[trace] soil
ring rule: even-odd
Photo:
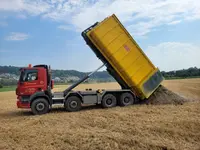
[[[161,104],[173,104],[178,105],[178,104],[182,105],[185,102],[192,101],[187,98],[184,98],[184,97],[177,94],[164,87],[163,85],[160,85],[154,93],[146,100],[146,104],[160,105]]]

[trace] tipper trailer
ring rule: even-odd
[[[81,109],[82,104],[101,104],[103,108],[108,108],[116,106],[116,105],[125,106],[133,104],[138,99],[146,99],[156,90],[163,80],[163,78],[158,68],[156,68],[120,22],[114,14],[100,22],[96,23],[82,32],[82,36],[86,42],[94,52],[99,59],[103,62],[103,65],[96,70],[74,84],[72,85],[62,92],[52,94],[53,84],[49,67],[46,65],[37,65],[33,67],[21,68],[21,74],[16,91],[17,97],[17,104],[18,108],[31,108],[33,114],[43,114],[48,112],[53,104],[63,104],[67,111],[77,111]],[[94,73],[105,65],[107,70],[121,86],[121,89],[117,90],[95,90],[77,91],[73,91],[74,88],[89,78]]]

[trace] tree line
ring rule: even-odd
[[[179,78],[183,78],[200,77],[200,69],[199,69],[196,67],[191,67],[191,68],[179,70],[166,72],[164,71],[161,72],[163,76],[167,79]]]
[[[163,76],[167,79],[187,78],[200,77],[200,69],[196,67],[191,67],[191,68],[179,70],[173,71],[167,71],[169,72],[163,71],[161,72]],[[18,80],[6,77],[2,77],[2,75],[6,73],[11,74],[18,76],[20,75],[19,68],[20,70],[20,67],[10,66],[0,66],[0,88],[1,86],[16,85]],[[52,70],[52,78],[58,77],[62,78],[63,77],[77,76],[76,77],[82,78],[87,74],[90,72],[81,72],[74,70]],[[94,74],[89,81],[102,82],[109,82],[114,81],[114,80],[111,75],[109,75],[107,71],[101,71]],[[75,81],[71,81],[71,79],[69,83],[73,83]]]

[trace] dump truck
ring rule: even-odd
[[[126,106],[134,104],[138,99],[142,100],[146,99],[156,90],[163,80],[163,77],[158,68],[155,67],[139,46],[114,14],[112,16],[105,18],[102,22],[97,22],[82,32],[82,36],[86,43],[103,63],[104,64],[86,76],[70,86],[61,92],[52,92],[54,85],[53,81],[51,78],[51,69],[46,65],[39,65],[26,67],[20,69],[21,74],[16,90],[18,108],[28,108],[36,115],[44,114],[50,111],[54,104],[64,104],[65,109],[70,112],[79,111],[84,104],[101,104],[103,108],[108,108],[116,106]],[[122,89],[114,90],[109,90],[103,89],[79,91],[72,90],[77,86],[85,81],[93,74],[104,66],[106,66],[108,72],[120,85]]]

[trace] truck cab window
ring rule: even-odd
[[[24,70],[21,75],[20,79],[22,82],[26,82],[38,80],[38,71],[36,70]]]
[[[37,73],[35,72],[30,72],[32,73],[28,73],[26,77],[25,81],[32,81],[37,80]]]

